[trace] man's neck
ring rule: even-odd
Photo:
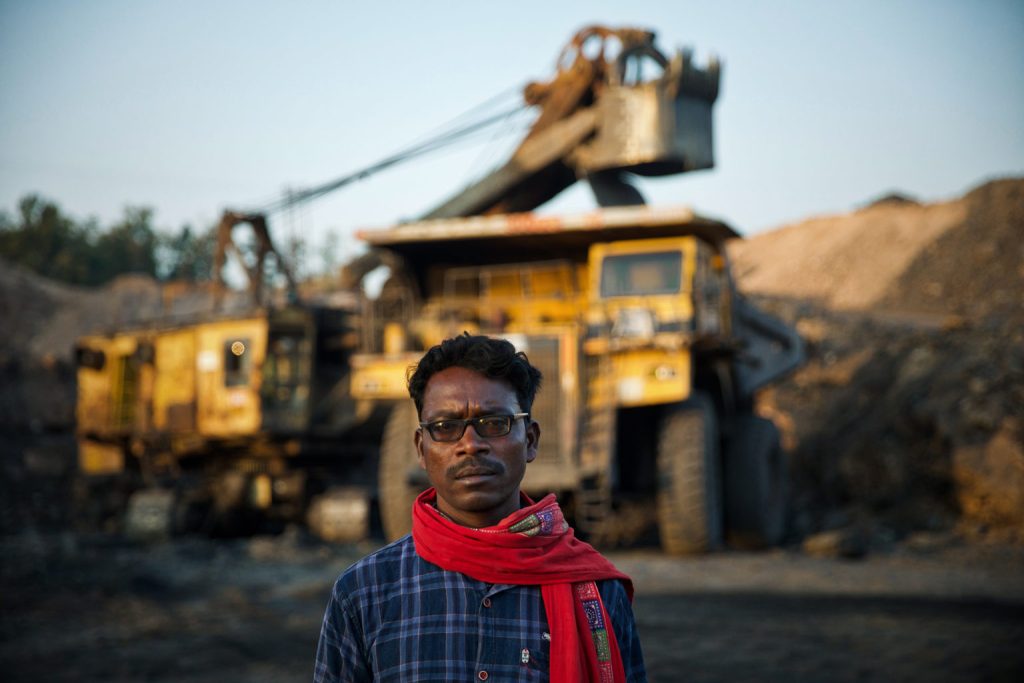
[[[517,506],[510,509],[500,509],[476,514],[472,512],[460,514],[452,510],[446,511],[442,506],[439,498],[434,500],[434,506],[445,519],[455,524],[475,529],[485,528],[494,526],[516,511],[526,506],[527,502],[522,494],[517,493]]]

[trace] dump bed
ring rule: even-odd
[[[525,213],[420,221],[383,229],[361,230],[357,236],[372,246],[387,249],[402,257],[416,272],[428,265],[484,265],[498,263],[524,262],[556,258],[583,261],[593,243],[688,235],[694,235],[716,245],[740,235],[720,220],[698,215],[690,207],[667,207],[632,206],[606,208],[578,214],[562,215],[541,215]]]

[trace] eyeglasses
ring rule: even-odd
[[[478,435],[483,438],[493,438],[507,435],[511,430],[514,420],[529,417],[529,413],[521,412],[520,413],[492,415],[466,419],[445,419],[432,422],[420,422],[419,426],[427,430],[434,441],[446,443],[459,441],[463,437],[466,427],[471,424]]]

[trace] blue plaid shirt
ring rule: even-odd
[[[417,556],[411,536],[407,536],[358,561],[338,578],[327,607],[317,650],[314,683],[370,681],[548,681],[550,637],[539,586],[488,584],[429,563]],[[623,587],[617,579],[596,582],[615,632],[628,682],[644,682],[646,677],[632,610]]]

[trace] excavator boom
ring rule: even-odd
[[[540,113],[524,140],[505,164],[422,216],[430,219],[531,211],[581,179],[588,179],[600,206],[643,204],[640,193],[629,184],[624,174],[657,175],[680,173],[713,167],[711,110],[718,93],[721,66],[714,58],[704,70],[695,65],[689,52],[679,51],[670,60],[654,46],[654,32],[630,28],[614,29],[593,25],[578,32],[561,53],[557,74],[549,82],[529,84],[524,91],[525,103],[539,107]],[[661,75],[643,81],[644,66],[652,63]],[[619,43],[618,53],[612,56],[612,42]]]

